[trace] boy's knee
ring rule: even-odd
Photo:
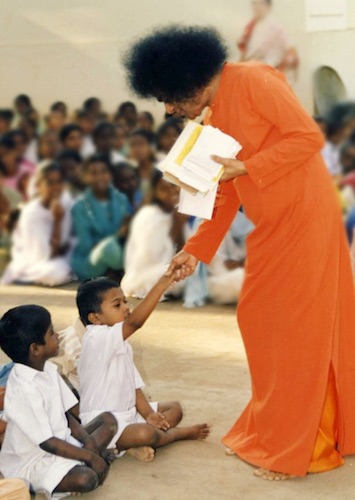
[[[182,419],[183,415],[183,410],[181,404],[177,401],[173,401],[172,404],[172,408],[174,408],[181,419]]]
[[[103,412],[100,416],[102,424],[106,426],[111,430],[112,434],[112,435],[116,434],[118,428],[118,424],[116,419],[112,413],[108,412]]]
[[[155,447],[158,441],[159,437],[158,431],[154,428],[150,426],[142,425],[138,430],[137,428],[136,437],[136,438],[141,446],[148,446]]]
[[[77,477],[76,482],[76,487],[78,492],[82,492],[83,493],[92,491],[96,489],[99,485],[99,478],[96,472],[95,471],[88,468],[87,468]]]

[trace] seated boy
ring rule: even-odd
[[[69,411],[78,401],[58,374],[57,368],[47,360],[56,355],[58,350],[58,340],[53,328],[49,312],[40,306],[26,305],[9,310],[0,321],[0,347],[15,363],[8,380],[5,397],[5,417],[8,423],[2,448],[0,454],[0,469],[5,478],[20,478],[28,482],[35,492],[43,492],[49,496],[53,493],[78,492],[86,492],[96,489],[106,478],[109,468],[108,459],[112,458],[107,450],[107,446],[117,430],[117,424],[111,414],[102,414],[83,428]]]
[[[134,364],[132,350],[127,340],[134,332],[143,326],[164,293],[174,281],[174,277],[172,273],[161,278],[132,313],[124,295],[116,282],[106,278],[100,278],[82,283],[78,289],[77,302],[80,318],[87,327],[83,340],[82,352],[78,365],[78,371],[80,386],[80,417],[84,424],[104,410],[112,412],[118,423],[118,431],[112,443],[120,453],[129,450],[139,459],[146,461],[153,461],[155,449],[179,440],[196,439],[205,439],[210,431],[210,426],[205,424],[188,427],[176,427],[182,419],[182,410],[178,402],[149,404],[142,390],[144,384]]]

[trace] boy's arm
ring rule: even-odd
[[[123,336],[124,340],[131,336],[135,331],[142,327],[158,303],[163,294],[174,281],[174,272],[161,277],[138,306],[134,310],[127,319],[123,322]]]
[[[106,477],[109,469],[109,466],[105,460],[100,456],[87,449],[78,447],[56,437],[52,437],[39,445],[41,449],[51,454],[62,457],[83,462],[95,471],[99,475],[100,484],[102,484]]]

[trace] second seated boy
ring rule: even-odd
[[[100,278],[82,283],[78,289],[77,302],[80,317],[87,329],[83,339],[82,351],[78,366],[81,399],[80,408],[80,417],[84,425],[101,412],[108,411],[114,415],[118,423],[118,431],[110,446],[115,446],[120,454],[128,450],[138,459],[148,462],[154,459],[155,449],[180,440],[190,440],[205,439],[211,430],[207,423],[186,427],[177,427],[183,417],[180,404],[176,402],[164,403],[149,403],[142,390],[144,384],[134,364],[132,349],[127,340],[134,332],[141,328],[156,306],[164,293],[174,281],[174,274],[163,275],[140,304],[132,312],[121,289],[115,281],[105,278]]]

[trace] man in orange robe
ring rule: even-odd
[[[316,124],[300,104],[281,73],[271,67],[252,62],[222,65],[220,71],[193,96],[188,96],[188,84],[184,81],[180,84],[186,88],[186,100],[174,96],[171,89],[175,68],[183,66],[182,57],[186,58],[187,81],[199,76],[189,64],[195,50],[195,60],[208,64],[208,57],[203,55],[202,50],[210,51],[211,59],[218,39],[211,46],[207,36],[202,44],[193,49],[192,33],[202,33],[203,29],[182,28],[179,35],[175,30],[175,53],[162,43],[161,56],[157,47],[167,34],[172,38],[174,29],[152,35],[154,50],[150,63],[157,75],[157,61],[168,61],[169,76],[164,77],[164,66],[154,84],[161,87],[165,77],[166,92],[150,90],[151,94],[165,101],[167,110],[194,118],[199,108],[207,103],[210,108],[206,122],[237,139],[244,146],[237,160],[220,160],[226,166],[240,164],[244,174],[222,183],[212,220],[204,222],[196,235],[187,242],[183,251],[175,257],[171,267],[184,269],[197,259],[209,264],[241,205],[256,227],[247,240],[246,278],[238,308],[238,321],[245,346],[251,375],[252,397],[244,412],[222,442],[244,460],[262,468],[260,475],[267,479],[283,479],[292,475],[304,476],[308,473],[329,470],[342,464],[344,456],[355,452],[355,293],[348,247],[335,190],[320,154],[323,144],[323,139]],[[134,63],[148,61],[147,50],[139,52],[137,44]],[[147,72],[145,85],[155,77]],[[281,475],[269,476],[267,471],[277,471]],[[133,81],[133,87],[139,90],[139,84]]]

